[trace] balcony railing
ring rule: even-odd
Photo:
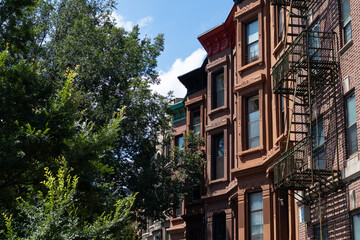
[[[290,84],[296,81],[295,76],[296,73],[300,73],[298,80],[302,84],[307,78],[307,74],[310,72],[312,79],[323,78],[326,73],[330,74],[330,72],[336,65],[337,61],[337,57],[334,50],[335,42],[335,38],[334,33],[303,31],[288,48],[274,66],[272,70],[274,91],[276,93],[292,94]],[[303,85],[307,87],[307,84]]]
[[[295,8],[303,9],[307,8],[312,4],[317,1],[320,1],[318,0],[293,0],[292,3],[292,7]],[[273,5],[290,6],[290,4],[291,0],[271,0],[271,4]]]

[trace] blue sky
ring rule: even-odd
[[[185,0],[181,1],[165,0],[154,0],[150,1],[140,0],[117,0],[117,9],[113,14],[118,25],[130,30],[135,24],[139,24],[142,35],[146,35],[153,38],[159,33],[165,34],[165,50],[158,59],[158,70],[160,74],[161,82],[160,86],[152,86],[154,90],[165,95],[169,90],[173,90],[176,97],[183,97],[186,93],[186,89],[178,82],[177,77],[200,66],[206,54],[198,40],[197,36],[214,27],[224,22],[234,4],[232,0]]]

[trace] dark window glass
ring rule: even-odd
[[[328,228],[326,224],[325,223],[322,227],[322,238],[323,236],[322,240],[328,240]],[[321,239],[320,236],[320,227],[318,224],[317,227],[316,225],[314,229],[315,235],[315,240],[319,240]]]
[[[183,137],[181,134],[180,136],[176,136],[175,140],[175,144],[179,149],[180,150],[184,149],[183,148]],[[182,158],[178,156],[177,158],[177,162],[180,163],[182,162]]]
[[[178,205],[175,211],[175,216],[177,217],[181,217],[182,213],[182,200],[180,200]]]
[[[246,62],[247,64],[255,61],[259,59],[259,37],[258,20],[257,20],[250,23],[246,24]]]
[[[224,212],[218,214],[214,214],[213,219],[213,239],[216,240],[226,240],[226,216]]]
[[[353,92],[349,97],[346,98],[346,124],[347,144],[347,153],[348,157],[357,152],[358,151],[357,136],[356,112],[356,107],[355,96]]]
[[[281,125],[281,133],[284,133],[285,131],[286,122],[285,109],[285,98],[282,96],[280,96],[280,105],[281,111],[280,115]]]
[[[314,122],[312,126],[313,135],[314,143],[314,150],[313,154],[314,158],[314,168],[317,169],[326,169],[326,163],[324,145],[323,147],[324,139],[323,119],[319,118]]]
[[[220,134],[213,136],[213,152],[212,171],[212,180],[219,179],[224,177],[224,136],[222,132],[221,134]]]
[[[249,230],[250,236],[250,240],[262,240],[263,238],[263,203],[262,192],[258,192],[260,193],[255,193],[249,194],[249,209],[250,217],[249,215],[250,221],[250,232]]]
[[[224,105],[224,74],[225,73],[221,72],[214,75],[213,84],[213,104],[212,108],[214,109],[220,107]]]
[[[259,122],[260,124],[259,117],[259,97],[260,96],[257,95],[247,98],[247,140],[248,148],[254,148],[260,146],[260,129]]]
[[[341,13],[342,23],[344,38],[344,44],[351,40],[352,36],[351,28],[351,24],[350,7],[350,0],[341,0]]]
[[[310,55],[312,60],[316,61],[320,61],[321,59],[320,51],[319,50],[321,47],[320,28],[320,25],[318,22],[312,26],[309,35]]]
[[[280,42],[282,40],[283,36],[283,8],[279,6],[278,7],[278,42]]]
[[[200,117],[200,109],[197,109],[192,112],[192,129],[194,133],[194,134],[199,135],[200,135],[200,128],[201,130],[200,122],[201,124]]]

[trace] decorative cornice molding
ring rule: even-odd
[[[245,1],[240,4],[238,9],[239,9],[235,14],[235,18],[238,19],[242,17],[245,14],[249,13],[249,12],[254,10],[263,5],[263,0],[257,0],[257,1],[246,4],[247,1]]]
[[[223,65],[227,63],[227,55],[224,56],[220,58],[217,58],[217,59],[211,62],[206,65],[206,70],[210,71],[210,69],[214,68],[220,65]]]
[[[202,94],[201,96],[193,98],[185,102],[185,107],[186,107],[193,104],[203,101],[205,98],[204,94],[203,96]]]
[[[245,89],[246,89],[254,85],[262,83],[265,79],[265,75],[263,74],[260,75],[260,76],[247,79],[243,80],[240,80],[240,84],[236,85],[235,87],[235,91],[239,91]]]
[[[210,125],[206,126],[206,132],[211,131],[217,128],[219,128],[225,126],[229,124],[229,119],[227,118],[225,119],[223,119],[212,122]]]

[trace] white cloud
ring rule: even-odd
[[[148,16],[146,17],[141,19],[137,21],[137,25],[138,24],[140,28],[146,27],[148,24],[149,22],[150,24],[153,20],[154,19],[150,16]]]
[[[173,95],[176,97],[184,97],[186,94],[186,89],[180,82],[177,77],[182,75],[195,69],[201,66],[206,55],[206,51],[202,49],[197,49],[188,57],[184,60],[180,59],[176,59],[171,68],[168,72],[164,72],[160,71],[160,79],[161,81],[159,85],[151,85],[151,89],[165,96],[166,96],[169,91],[173,91]]]
[[[122,27],[127,31],[131,31],[134,25],[133,24],[131,21],[125,21],[125,18],[121,15],[117,14],[116,12],[112,12],[111,16],[113,17],[117,26],[118,27]]]
[[[122,27],[127,31],[131,31],[134,26],[134,23],[131,21],[126,21],[124,16],[121,15],[115,12],[112,12],[111,16],[112,16],[117,26],[118,27]],[[153,17],[149,16],[147,16],[137,21],[137,25],[141,28],[143,28],[145,27],[154,20]]]

